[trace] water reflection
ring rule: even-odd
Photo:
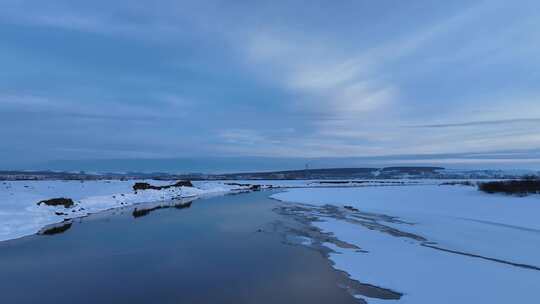
[[[149,214],[154,211],[161,209],[166,209],[170,208],[183,209],[190,208],[192,203],[195,199],[196,198],[191,198],[193,199],[188,199],[180,201],[181,202],[175,201],[167,203],[161,203],[156,205],[152,207],[137,207],[136,206],[131,215],[135,218],[145,216]]]

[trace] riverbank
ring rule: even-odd
[[[44,227],[49,225],[111,209],[144,203],[165,202],[184,198],[224,193],[249,188],[236,185],[229,185],[219,182],[196,182],[193,187],[173,187],[161,189],[134,190],[133,187],[136,182],[147,182],[153,185],[162,186],[174,184],[170,181],[136,180],[63,181],[5,181],[0,183],[0,241],[13,239],[37,233]],[[38,202],[54,198],[68,198],[74,201],[74,205],[67,208],[63,206],[47,206]]]

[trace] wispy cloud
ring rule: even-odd
[[[502,120],[480,121],[476,121],[456,123],[450,123],[432,124],[424,125],[408,126],[415,128],[441,128],[464,127],[471,127],[491,125],[497,125],[520,124],[524,123],[529,124],[540,124],[540,118],[524,118],[522,119],[506,119]]]
[[[184,99],[174,95],[161,95],[162,103],[158,103],[157,107],[152,105],[142,104],[125,103],[112,100],[103,100],[99,103],[80,104],[79,102],[66,100],[61,97],[54,97],[39,95],[13,95],[5,94],[0,96],[0,109],[11,115],[28,115],[35,114],[40,117],[40,120],[57,119],[80,119],[101,120],[134,121],[145,122],[160,121],[166,119],[178,119],[185,116],[185,112],[181,111],[177,111],[178,107],[183,107],[186,103]]]

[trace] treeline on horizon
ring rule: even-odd
[[[501,193],[511,195],[517,195],[524,196],[530,194],[540,194],[540,178],[532,176],[531,177],[527,177],[521,180],[496,181],[480,183],[478,187],[480,191],[492,194],[497,193]]]

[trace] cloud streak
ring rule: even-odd
[[[521,119],[505,119],[501,120],[481,121],[474,121],[457,123],[435,124],[422,125],[412,126],[408,126],[414,128],[442,128],[465,127],[490,126],[498,125],[519,124],[540,124],[540,118],[525,118]]]

